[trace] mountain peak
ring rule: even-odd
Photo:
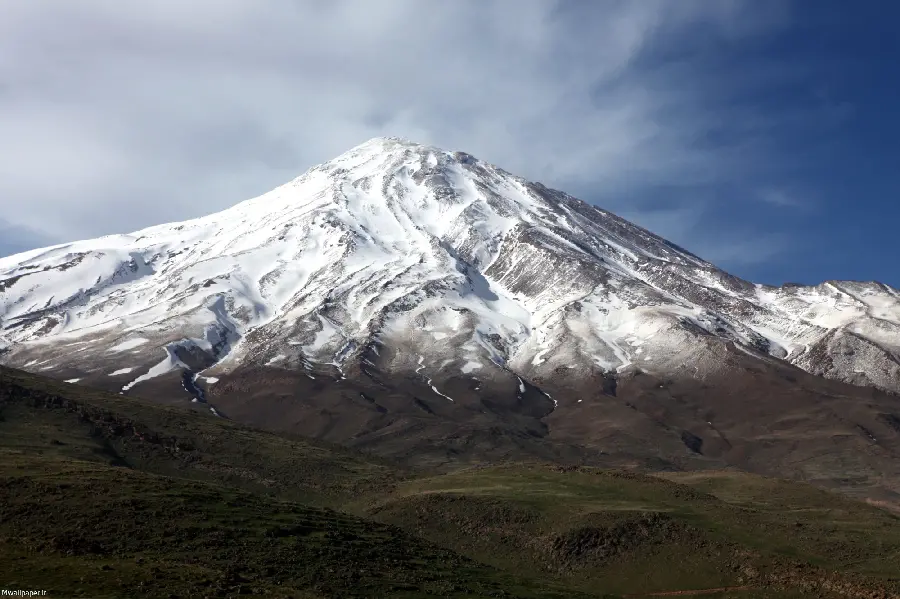
[[[342,155],[364,152],[386,152],[400,150],[414,150],[429,147],[424,144],[403,137],[395,136],[376,136],[365,141],[351,148]]]
[[[376,136],[359,145],[361,146],[370,145],[384,145],[388,144],[410,146],[423,146],[424,144],[411,140],[411,139],[399,136]]]
[[[378,136],[370,139],[348,150],[333,160],[325,164],[339,163],[343,164],[364,158],[370,158],[374,156],[397,155],[402,156],[407,155],[426,156],[430,154],[436,157],[442,157],[436,161],[444,164],[451,162],[466,164],[473,164],[481,162],[472,155],[462,151],[450,150],[436,146],[418,142],[403,137],[393,136]]]

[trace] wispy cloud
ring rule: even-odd
[[[0,217],[0,257],[10,255],[43,246],[53,245],[55,241],[39,232],[21,227],[17,225],[12,225]]]
[[[435,2],[424,8],[420,0],[350,1],[272,0],[264,7],[252,0],[156,0],[139,4],[106,0],[6,0],[0,32],[0,209],[11,224],[59,240],[116,232],[206,214],[266,190],[374,135],[398,135],[472,153],[528,177],[575,191],[614,210],[629,212],[665,236],[696,229],[706,205],[685,199],[667,201],[654,192],[664,185],[688,190],[754,176],[773,158],[765,138],[774,121],[747,109],[739,115],[724,108],[727,92],[773,73],[748,68],[738,77],[715,63],[715,47],[752,40],[782,26],[789,17],[786,2],[757,0],[640,0],[522,2],[518,0]],[[658,218],[660,200],[672,218]]]
[[[668,240],[688,249],[693,253],[723,268],[739,270],[764,264],[788,250],[796,240],[779,232],[760,232],[738,222],[731,223],[726,227],[711,225],[704,216],[705,209],[701,203],[673,208],[659,208],[620,212],[622,216],[651,231],[665,230]]]
[[[808,202],[800,198],[797,194],[784,189],[774,188],[767,188],[759,191],[758,195],[758,199],[765,203],[776,207],[800,209],[811,207]]]
[[[712,262],[725,268],[736,269],[763,264],[782,254],[792,247],[793,240],[787,236],[776,233],[759,234],[758,232],[740,231],[736,236],[734,230],[725,235],[695,236],[694,241],[691,245],[693,252]]]

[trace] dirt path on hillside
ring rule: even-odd
[[[635,599],[645,597],[661,597],[676,596],[703,595],[729,591],[738,591],[753,590],[758,587],[752,586],[732,586],[730,587],[722,587],[703,589],[689,590],[667,591],[622,595],[626,599]]]

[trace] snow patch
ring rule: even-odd
[[[122,387],[122,392],[127,392],[137,384],[163,375],[174,370],[181,368],[186,370],[189,368],[175,355],[175,349],[180,344],[170,344],[164,347],[167,355],[165,359],[149,369],[146,373],[138,377]]]
[[[558,407],[558,401],[555,399],[548,393],[544,391],[541,391],[545,396],[553,402],[554,408]]]
[[[149,342],[149,339],[143,338],[133,338],[120,343],[114,346],[110,347],[107,351],[111,353],[125,351],[130,350],[145,344]]]
[[[467,361],[461,368],[461,372],[468,374],[483,367],[481,363],[473,361]]]
[[[429,378],[429,384],[431,389],[437,394],[447,399],[452,402],[454,402],[454,400],[450,397],[446,395],[441,392],[432,384],[431,383],[430,385],[431,381]]]

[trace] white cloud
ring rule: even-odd
[[[734,269],[760,265],[770,261],[783,253],[791,247],[792,240],[782,234],[774,233],[761,234],[750,231],[732,231],[729,236],[714,235],[710,237],[694,237],[691,246],[692,251],[715,264]]]
[[[759,191],[758,196],[761,201],[776,207],[785,208],[792,208],[796,209],[808,207],[808,203],[799,197],[796,193],[780,188],[764,188]]]
[[[432,2],[413,0],[272,0],[264,5],[252,0],[157,0],[141,3],[106,0],[5,0],[0,28],[0,210],[9,224],[60,240],[98,235],[206,214],[267,190],[373,136],[394,135],[470,152],[516,173],[566,189],[583,190],[612,209],[626,208],[616,198],[660,185],[699,185],[740,178],[764,155],[753,136],[726,148],[702,142],[705,134],[729,125],[728,117],[707,101],[713,74],[688,61],[654,61],[654,53],[705,43],[730,44],[765,32],[785,20],[785,2],[663,0],[572,2],[519,0]],[[694,207],[669,206],[685,220],[697,216]],[[660,234],[678,231],[658,218]]]

